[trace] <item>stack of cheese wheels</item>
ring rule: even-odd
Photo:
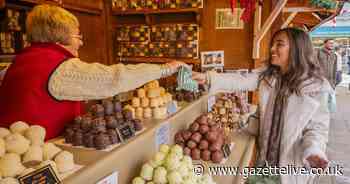
[[[167,115],[167,104],[172,101],[172,96],[171,94],[166,92],[164,88],[159,86],[159,82],[155,80],[148,83],[142,88],[137,89],[135,97],[132,98],[131,103],[127,108],[133,112],[134,112],[136,118],[141,119],[146,119],[150,118],[161,119],[165,118]]]
[[[1,127],[0,132],[0,180],[3,179],[10,181],[17,181],[17,177],[26,175],[44,164],[50,164],[60,173],[64,173],[73,169],[74,167],[74,162],[73,155],[70,153],[62,150],[51,143],[45,143],[46,129],[38,125],[29,126],[26,122],[19,121],[12,124],[9,129]],[[49,161],[52,163],[47,163]]]

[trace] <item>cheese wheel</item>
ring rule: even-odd
[[[38,145],[40,146],[44,144],[46,134],[46,130],[42,126],[36,125],[32,125],[34,126],[30,126],[25,132],[25,137],[29,140],[31,141],[31,145]]]
[[[137,110],[136,111],[135,114],[136,118],[141,119],[143,118],[143,108],[139,107],[135,109]]]
[[[61,173],[63,173],[71,170],[74,169],[74,163],[73,154],[67,151],[61,151],[55,158],[55,160],[54,160],[57,166],[58,171]]]
[[[147,91],[147,95],[149,98],[153,98],[161,96],[160,95],[160,88],[151,88],[153,89],[148,89]]]
[[[45,161],[48,160],[52,160],[58,153],[62,151],[61,149],[52,143],[45,143],[43,146],[43,158]]]
[[[24,153],[23,159],[23,163],[31,165],[36,165],[43,161],[43,151],[41,147],[37,145],[33,145],[35,146],[31,146],[25,154]]]
[[[23,154],[24,153],[28,150],[30,143],[30,141],[28,140],[23,136],[17,133],[13,134],[11,134],[5,137],[5,143],[6,151],[9,153],[15,153],[19,155]]]
[[[161,96],[166,94],[166,92],[165,88],[161,87],[159,88],[160,90],[160,94]]]
[[[4,138],[5,137],[11,133],[9,129],[1,127],[0,128],[0,138]]]
[[[150,107],[158,107],[159,105],[159,99],[157,98],[150,98]]]
[[[149,108],[145,108],[144,111],[144,118],[147,118],[145,119],[150,118],[152,117],[152,112],[151,108],[147,107]]]
[[[22,173],[25,168],[22,164],[21,161],[21,159],[19,155],[14,153],[7,153],[9,154],[5,154],[1,159],[0,157],[0,172],[1,172],[3,177],[14,177]]]
[[[140,107],[140,98],[135,97],[133,98],[132,99],[132,106],[136,108],[136,107]]]
[[[145,98],[146,96],[146,91],[142,88],[141,88],[137,90],[137,97],[141,98]]]
[[[11,123],[10,129],[12,133],[18,133],[22,135],[26,132],[25,131],[29,128],[29,125],[27,123],[20,121],[18,121],[16,122],[12,124]]]
[[[141,98],[141,107],[149,107],[149,103],[150,103],[148,98]]]
[[[162,97],[158,97],[155,99],[158,99],[159,106],[163,106],[165,103]]]

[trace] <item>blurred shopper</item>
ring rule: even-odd
[[[329,82],[334,89],[336,85],[336,83],[337,59],[337,57],[334,51],[334,40],[332,39],[326,39],[324,42],[324,47],[317,51],[317,55],[316,55],[318,59],[324,76]]]
[[[337,60],[336,61],[337,68],[336,73],[336,85],[340,84],[342,80],[342,51],[341,47],[337,46],[336,48],[335,46],[335,52]]]

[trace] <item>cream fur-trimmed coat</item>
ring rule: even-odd
[[[294,167],[303,167],[308,166],[307,157],[311,155],[317,155],[327,160],[325,152],[328,139],[328,133],[330,118],[330,114],[328,108],[328,102],[329,94],[334,93],[334,92],[329,83],[325,79],[322,84],[315,83],[303,88],[301,97],[294,94],[289,97],[285,116],[281,143],[280,166],[296,165]],[[207,73],[211,92],[242,90],[254,90],[258,89],[259,93],[260,122],[259,127],[262,127],[265,113],[274,110],[272,109],[267,109],[267,105],[269,96],[274,89],[274,81],[270,82],[271,86],[265,82],[263,82],[258,86],[259,73],[264,69],[258,69],[246,75],[234,74],[228,73],[220,74],[213,72]],[[308,176],[282,175],[281,180],[282,184],[313,184],[313,177]],[[256,136],[262,131],[262,128],[256,128]]]

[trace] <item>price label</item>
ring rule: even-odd
[[[60,184],[61,182],[57,176],[57,174],[54,170],[50,164],[41,168],[26,175],[21,177],[18,179],[20,184],[30,184],[37,183],[54,184]]]
[[[212,108],[216,102],[216,96],[210,96],[208,99],[208,112],[212,111]]]
[[[95,184],[118,184],[118,172],[113,172],[112,174],[108,176],[101,180],[97,183]]]
[[[169,103],[167,107],[167,111],[169,115],[171,115],[177,112],[177,105],[176,101],[173,101]]]
[[[163,123],[156,131],[155,140],[156,147],[156,150],[159,150],[159,146],[162,144],[169,144],[170,140],[170,123],[168,122]]]
[[[121,140],[125,141],[133,137],[134,135],[135,137],[135,131],[131,124],[129,123],[125,123],[121,125],[117,128],[117,131],[121,138]]]

